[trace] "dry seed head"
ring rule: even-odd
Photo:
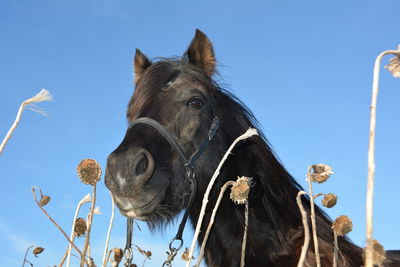
[[[35,247],[32,253],[33,253],[36,258],[37,256],[37,255],[42,253],[44,250],[44,248],[40,247]]]
[[[324,182],[330,177],[330,175],[334,173],[331,167],[325,164],[316,164],[311,166],[311,167],[313,170],[313,171],[310,175],[311,182],[323,183]]]
[[[152,255],[152,252],[150,251],[145,251],[145,256],[150,259]]]
[[[337,196],[332,193],[331,193],[324,195],[324,197],[321,202],[324,207],[331,208],[336,205],[337,201]]]
[[[39,206],[42,207],[47,205],[51,199],[49,196],[45,195],[44,195],[39,202]]]
[[[123,253],[124,254],[122,249],[120,248],[115,248],[113,249],[114,255],[114,261],[119,263],[119,261],[120,263],[123,257]]]
[[[186,247],[184,251],[181,256],[181,259],[185,261],[189,261],[189,249]],[[194,259],[193,255],[191,258]]]
[[[396,78],[400,78],[400,55],[398,55],[390,59],[389,64],[384,67],[388,70],[388,71],[392,73],[392,75]]]
[[[93,258],[89,257],[88,267],[97,267],[97,266],[94,262]]]
[[[74,233],[78,236],[76,237],[80,237],[84,235],[85,235],[87,229],[87,225],[85,219],[81,218],[77,218],[75,222],[74,231]]]
[[[129,267],[137,267],[137,265],[133,263],[132,264],[131,263]]]
[[[352,231],[352,229],[353,225],[351,220],[348,216],[344,215],[343,215],[336,218],[332,225],[332,228],[337,235],[339,236],[343,236]]]
[[[150,259],[151,255],[152,255],[151,251],[146,251],[140,248],[139,246],[135,245],[138,251],[143,255],[149,259]]]
[[[100,165],[93,159],[83,159],[79,164],[77,168],[77,173],[83,183],[86,184],[95,185],[100,179],[101,173],[102,173]]]
[[[231,189],[230,197],[232,201],[233,201],[237,204],[242,204],[246,203],[248,196],[250,188],[250,178],[243,176],[244,177],[239,177],[233,185]]]
[[[378,240],[373,239],[370,241],[372,242],[373,254],[373,264],[378,266],[382,266],[386,258],[385,251],[384,247],[377,241]]]

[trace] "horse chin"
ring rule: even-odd
[[[144,221],[149,221],[154,215],[157,211],[160,204],[164,198],[165,192],[158,192],[146,202],[142,202],[138,203],[134,198],[128,197],[123,197],[115,195],[113,196],[116,204],[119,209],[120,213],[124,216]]]

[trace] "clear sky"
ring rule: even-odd
[[[125,115],[127,103],[133,91],[132,59],[136,47],[150,57],[182,55],[199,27],[213,42],[219,65],[220,81],[249,106],[259,120],[264,132],[287,169],[304,185],[307,166],[316,163],[327,163],[334,168],[335,174],[328,182],[316,187],[315,192],[333,192],[339,196],[339,204],[327,212],[332,217],[345,214],[353,219],[354,228],[350,236],[355,243],[363,247],[365,240],[365,196],[367,176],[367,154],[372,70],[375,57],[383,50],[396,48],[400,42],[398,14],[400,4],[399,0],[309,1],[124,1],[49,1],[2,0],[0,6],[0,139],[4,136],[13,122],[20,103],[45,87],[54,97],[54,101],[36,105],[48,111],[48,117],[26,110],[19,126],[0,157],[0,177],[2,192],[0,196],[0,266],[21,266],[25,249],[31,244],[43,246],[47,250],[38,258],[29,257],[36,267],[58,264],[67,245],[63,237],[34,203],[30,189],[35,184],[53,198],[46,209],[69,234],[76,203],[90,191],[90,187],[81,184],[74,170],[82,158],[94,158],[105,168],[106,157],[121,141],[127,126]],[[383,69],[381,77],[381,92],[378,100],[377,161],[374,236],[388,249],[400,248],[399,175],[396,171],[399,165],[400,131],[398,120],[400,116],[400,82]],[[102,179],[98,188],[98,204],[103,213],[94,218],[92,248],[96,263],[100,264],[110,212],[110,197]],[[146,225],[141,223],[142,232],[135,231],[134,243],[154,254],[151,266],[159,266],[177,226],[173,225],[163,233],[148,233]],[[117,213],[110,247],[124,247],[125,219]],[[191,233],[187,232],[184,246],[189,246]],[[183,266],[183,262],[178,258],[174,266]],[[143,258],[137,255],[136,262],[141,265]],[[86,216],[86,209],[80,216]]]

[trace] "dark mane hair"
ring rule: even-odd
[[[223,125],[235,125],[235,128],[222,127],[223,136],[229,136],[226,142],[231,142],[238,136],[250,127],[256,128],[259,133],[259,137],[249,139],[244,146],[246,146],[247,153],[235,153],[238,162],[251,162],[255,165],[252,168],[259,179],[253,179],[253,199],[259,199],[266,213],[266,217],[271,226],[272,234],[274,241],[287,251],[286,253],[291,250],[295,243],[302,244],[303,234],[303,230],[300,223],[301,217],[296,201],[296,196],[299,191],[303,189],[299,183],[288,173],[279,159],[275,154],[269,142],[258,126],[258,122],[250,110],[236,97],[231,93],[222,89],[217,93],[220,98],[220,103],[223,103],[222,109],[228,114],[235,114],[235,116],[229,116]],[[318,236],[327,244],[333,244],[333,236],[331,228],[332,222],[328,215],[316,205],[315,209],[317,214]],[[339,237],[341,240],[341,249],[349,253],[355,251],[360,252],[360,249],[356,248],[344,237]],[[309,196],[303,197],[303,204],[309,213],[310,210]],[[236,215],[242,223],[244,221],[242,210],[237,210]],[[271,253],[271,260],[275,258],[276,251]],[[360,258],[349,265],[351,266],[360,262]],[[256,228],[252,230],[250,226],[249,231],[260,231]],[[293,225],[297,225],[298,229],[294,230]]]

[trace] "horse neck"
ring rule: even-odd
[[[255,159],[261,155],[254,155],[254,148],[261,144],[256,142],[237,147],[224,165],[210,196],[202,226],[199,238],[200,244],[203,239],[220,189],[225,181],[234,180],[239,176],[247,176],[253,179],[249,201],[249,222],[247,242],[247,257],[246,264],[250,266],[263,266],[268,263],[272,263],[278,259],[282,264],[286,264],[297,259],[292,255],[286,239],[290,232],[300,224],[301,220],[294,216],[295,226],[290,224],[294,222],[285,222],[284,215],[298,212],[298,210],[293,212],[293,207],[289,207],[284,203],[279,204],[279,200],[272,201],[265,195],[272,192],[266,192],[265,185],[271,172],[273,170],[286,179],[290,177],[273,155],[271,159],[262,154],[263,159]],[[207,243],[205,256],[209,266],[236,266],[240,261],[244,227],[244,205],[234,204],[229,197],[229,192],[225,192],[213,224]],[[201,208],[203,191],[195,198],[191,219],[196,224],[198,217],[198,212]],[[289,188],[280,193],[277,187],[271,196],[279,197],[282,201]],[[198,177],[200,181],[208,180],[210,173],[202,177]],[[274,205],[278,204],[283,207],[279,212]],[[263,165],[268,160],[270,170]],[[281,180],[282,186],[290,183]],[[266,154],[267,150],[261,152]]]
[[[253,178],[249,198],[249,221],[246,251],[246,266],[296,266],[300,253],[304,234],[299,210],[296,201],[296,195],[301,188],[294,180],[277,159],[263,139],[258,138],[236,148],[230,156],[224,166],[211,193],[202,225],[199,240],[200,245],[203,240],[220,189],[225,181],[235,180],[237,176],[247,176]],[[229,192],[225,192],[216,216],[206,245],[205,258],[209,266],[239,266],[240,261],[244,227],[244,205],[236,205],[229,199]],[[316,207],[316,217],[319,228],[318,233],[322,251],[327,257],[330,263],[333,240],[330,221],[320,209]],[[338,241],[345,246],[343,256],[355,257],[358,265],[359,259],[357,247],[346,240],[342,239]],[[204,192],[200,192],[196,197],[191,215],[192,222],[197,222]],[[303,201],[306,211],[310,213],[309,201]],[[202,181],[208,181],[210,173],[198,178]]]

